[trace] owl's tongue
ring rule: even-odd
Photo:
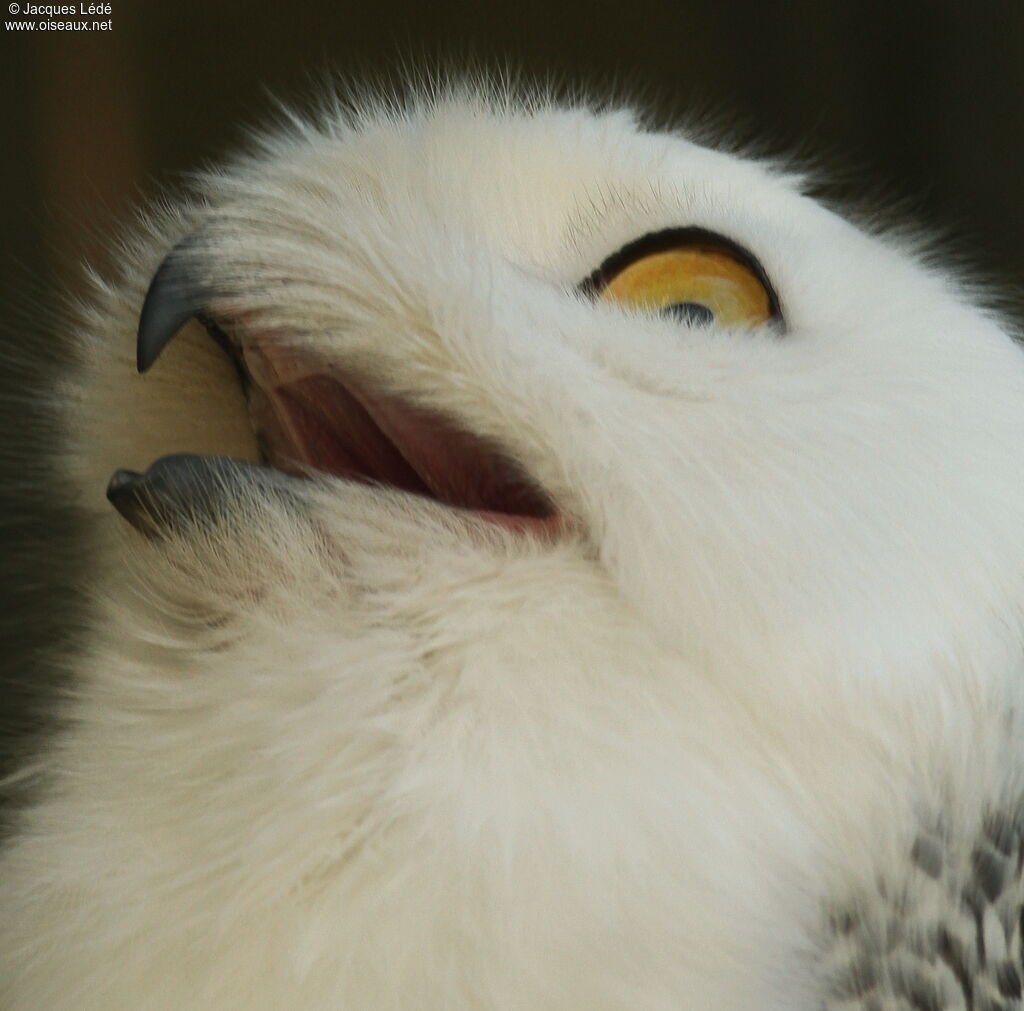
[[[445,504],[476,512],[493,521],[519,528],[546,527],[557,520],[554,507],[522,471],[478,437],[458,428],[448,419],[385,394],[369,392],[324,363],[268,342],[257,341],[244,346],[245,367],[253,382],[249,405],[254,427],[262,442],[268,462],[282,471],[303,472],[313,468],[342,477],[389,486],[433,498]]]

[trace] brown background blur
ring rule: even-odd
[[[24,397],[60,356],[60,341],[47,330],[46,315],[56,289],[75,290],[85,258],[103,267],[112,235],[144,197],[181,186],[184,174],[240,144],[244,125],[258,124],[272,110],[271,96],[303,104],[331,74],[363,81],[400,73],[401,66],[500,64],[537,77],[583,84],[598,94],[612,87],[669,113],[708,108],[740,136],[766,142],[769,150],[810,153],[838,175],[833,194],[896,200],[904,218],[946,235],[949,245],[1012,295],[1024,287],[1024,0],[939,2],[831,0],[673,0],[458,2],[451,0],[297,0],[285,2],[210,0],[113,0],[108,33],[0,31],[0,194],[0,434],[0,556],[3,560],[0,647],[0,775],[3,771],[3,728],[22,727],[29,698],[51,677],[34,657],[33,643],[55,641],[77,593],[67,585],[76,563],[67,516],[18,453],[24,429],[41,424],[41,416]]]

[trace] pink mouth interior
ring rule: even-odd
[[[340,477],[397,488],[475,513],[486,519],[514,529],[549,533],[561,527],[561,519],[549,499],[522,470],[477,436],[458,428],[448,419],[383,394],[371,394],[328,367],[308,357],[260,341],[245,346],[244,359],[253,384],[249,403],[254,426],[263,444],[268,463],[286,472],[301,473],[311,467]]]

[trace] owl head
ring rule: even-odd
[[[817,1007],[816,942],[835,896],[895,869],[938,806],[969,836],[988,801],[1014,788],[1024,592],[1024,360],[1005,322],[904,239],[864,231],[804,194],[802,178],[774,166],[642,127],[632,115],[461,91],[405,104],[363,106],[292,124],[201,182],[191,200],[153,216],[81,324],[82,367],[68,389],[67,461],[93,520],[97,619],[80,668],[83,690],[59,769],[74,768],[74,787],[48,803],[68,827],[44,853],[91,852],[90,874],[67,871],[85,912],[56,931],[65,957],[89,980],[95,944],[147,936],[147,955],[124,967],[123,994],[186,998],[165,969],[171,956],[189,966],[201,1007],[700,1008]],[[132,900],[104,921],[96,879]],[[99,923],[100,942],[74,941],[75,931]]]

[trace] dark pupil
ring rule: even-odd
[[[667,316],[671,316],[691,326],[708,326],[714,321],[714,313],[707,307],[702,304],[693,302],[683,302],[669,305],[662,308],[661,313]]]

